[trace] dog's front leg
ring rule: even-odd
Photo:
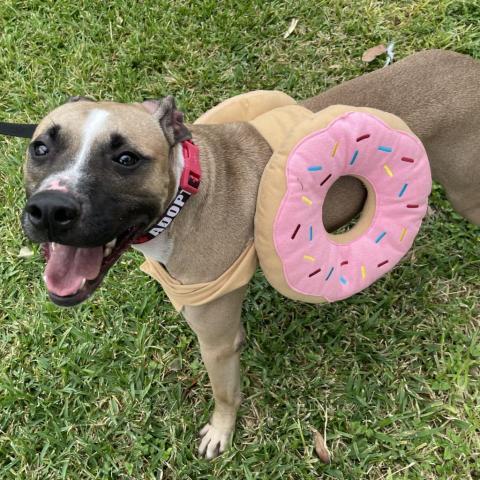
[[[208,304],[196,307],[186,306],[183,313],[187,321],[198,337],[203,360],[209,375],[215,401],[215,408],[210,420],[200,431],[201,439],[199,449],[199,454],[209,459],[213,458],[224,451],[230,444],[235,426],[236,414],[241,401],[240,386],[240,353],[244,338],[244,333],[241,321],[241,308],[246,289],[243,287]]]

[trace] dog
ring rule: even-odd
[[[83,302],[98,287],[105,274],[135,239],[155,223],[176,196],[183,161],[181,143],[192,137],[199,149],[202,172],[201,187],[162,234],[134,248],[165,266],[171,276],[184,284],[212,281],[219,277],[237,258],[253,237],[256,196],[262,172],[272,153],[268,144],[253,126],[243,122],[215,125],[186,125],[172,97],[131,104],[92,101],[82,97],[75,97],[46,116],[37,127],[28,150],[25,171],[27,201],[22,217],[23,230],[31,241],[42,244],[47,261],[45,279],[50,298],[58,305],[69,306]],[[434,179],[442,184],[455,210],[471,222],[480,225],[480,136],[478,130],[480,123],[480,62],[461,54],[436,50],[417,53],[393,65],[347,82],[301,103],[315,112],[336,103],[381,109],[400,116],[424,143],[430,159]],[[202,357],[212,384],[215,407],[209,422],[200,431],[199,455],[211,459],[223,452],[231,442],[240,401],[240,353],[245,337],[241,322],[241,310],[246,286],[201,306],[185,306],[181,312],[198,338]],[[343,176],[329,191],[324,207],[324,225],[329,232],[345,224],[361,210],[366,194],[362,184],[353,178]]]

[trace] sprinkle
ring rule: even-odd
[[[310,206],[311,206],[313,202],[308,197],[304,196],[302,196],[302,201],[306,204]]]
[[[339,145],[339,144],[340,143],[336,142],[333,148],[331,155],[331,157],[334,157],[336,153],[337,149]]]
[[[340,265],[343,266],[348,264],[349,263],[346,259],[345,261],[342,261]]]
[[[301,226],[301,224],[298,224],[293,233],[291,237],[292,241],[295,238]]]
[[[389,261],[390,260],[386,260],[382,262],[377,265],[377,267],[380,267],[388,263]]]
[[[401,241],[403,240],[407,232],[407,229],[405,228],[403,228],[401,233],[400,240]]]
[[[314,172],[315,171],[320,171],[322,170],[322,166],[318,166],[320,165],[316,166],[312,166],[308,167],[308,171]]]
[[[362,279],[365,279],[366,277],[366,270],[364,265],[361,266],[361,271]]]
[[[407,157],[402,157],[401,160],[408,163],[414,163],[414,159]]]
[[[304,259],[312,262],[315,261],[315,258],[311,256],[307,255],[304,255],[303,257]]]
[[[406,190],[408,186],[408,183],[405,183],[401,189],[398,195],[398,197],[402,197]]]
[[[325,277],[325,281],[328,281],[334,270],[334,266],[333,268],[332,266],[326,278]]]
[[[332,175],[333,174],[329,174],[320,184],[320,186],[323,186],[329,179]]]
[[[314,271],[308,275],[309,278],[312,277],[320,272],[321,272],[321,268],[318,268],[318,269]]]
[[[388,232],[384,231],[380,233],[375,240],[375,244],[376,243],[378,244],[383,238],[386,234]]]
[[[313,239],[313,226],[310,226],[309,229],[309,240],[312,241]]]
[[[383,146],[379,146],[378,149],[380,151],[386,152],[389,153],[393,151],[392,147]]]
[[[355,151],[350,162],[350,165],[353,165],[355,162],[359,152],[357,151],[359,150],[355,150]]]
[[[393,173],[387,164],[384,164],[384,168],[386,172],[389,177],[393,177]]]
[[[345,277],[341,276],[340,277],[339,279],[340,281],[343,285],[347,285],[348,282]]]
[[[359,142],[370,137],[370,134],[367,134],[363,135],[357,138],[356,141],[357,142]]]
[[[407,208],[418,208],[419,206],[420,205],[414,204],[407,204]]]

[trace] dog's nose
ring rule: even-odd
[[[73,226],[80,216],[80,205],[72,196],[60,191],[51,191],[47,190],[36,194],[31,197],[27,203],[25,210],[29,220],[34,227],[39,230],[47,231],[50,235],[58,232],[67,230]]]

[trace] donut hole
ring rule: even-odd
[[[369,181],[362,177],[356,176],[342,176],[334,182],[327,193],[323,206],[322,213],[323,224],[329,235],[330,240],[339,244],[346,244],[358,238],[366,232],[371,224],[375,213],[375,193]]]
[[[346,233],[350,231],[358,222],[361,216],[361,210],[362,212],[361,208],[360,211],[352,218],[345,224],[341,226],[333,231],[329,232],[330,234],[334,235],[338,235]]]

